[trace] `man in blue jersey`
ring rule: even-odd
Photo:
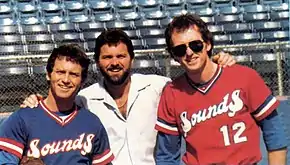
[[[23,108],[13,113],[3,124],[0,131],[0,164],[18,164],[23,157],[30,157],[42,160],[45,165],[65,165],[88,164],[103,165],[110,164],[114,157],[110,149],[107,134],[99,118],[86,109],[78,107],[75,103],[75,97],[87,76],[88,68],[90,61],[83,50],[77,44],[67,44],[54,49],[48,60],[46,68],[47,72],[47,80],[49,84],[48,96],[44,99],[39,101],[39,105],[35,108]]]

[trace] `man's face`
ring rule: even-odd
[[[70,61],[66,61],[66,57],[61,57],[63,58],[57,58],[54,65],[53,70],[50,75],[47,75],[47,80],[51,81],[50,82],[50,88],[51,92],[54,96],[59,98],[62,99],[74,99],[81,86],[82,80],[82,69],[81,65]]]
[[[120,85],[124,83],[128,77],[130,73],[131,68],[132,60],[129,54],[127,47],[124,43],[120,42],[116,45],[110,45],[106,44],[101,47],[100,52],[99,60],[97,63],[103,76],[104,76],[105,80],[114,85]]]
[[[185,51],[176,51],[181,55],[177,56],[174,55],[175,58],[187,72],[195,73],[200,71],[205,65],[209,58],[207,54],[207,51],[209,51],[211,47],[211,44],[203,41],[201,34],[196,26],[191,26],[191,27],[183,31],[178,31],[174,30],[172,34],[172,38],[173,48],[174,50],[174,47],[183,45]],[[190,48],[190,44],[192,48]],[[180,49],[175,49],[178,50]]]

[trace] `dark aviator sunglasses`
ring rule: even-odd
[[[203,41],[199,40],[194,40],[188,43],[188,47],[195,53],[198,53],[203,50]],[[185,55],[186,54],[187,46],[186,44],[180,44],[182,45],[178,45],[172,48],[172,52],[174,56],[181,57]]]

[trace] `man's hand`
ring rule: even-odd
[[[39,158],[35,158],[24,156],[23,157],[21,160],[20,165],[45,165],[43,161]]]
[[[213,56],[212,58],[213,62],[217,63],[218,64],[223,67],[231,66],[235,64],[236,62],[236,61],[233,56],[228,53],[223,52],[219,52],[219,53]]]
[[[21,105],[20,106],[21,108],[25,108],[28,107],[33,108],[38,106],[38,100],[40,100],[44,97],[42,95],[38,94],[32,94],[26,98],[25,99]]]

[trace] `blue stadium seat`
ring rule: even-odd
[[[1,25],[0,28],[0,35],[7,34],[19,34],[19,27],[16,25],[8,25],[10,26]]]
[[[94,14],[97,13],[107,13],[111,12],[112,8],[111,4],[108,1],[104,0],[88,0],[88,6],[92,11]]]
[[[105,22],[112,21],[116,20],[116,15],[111,13],[94,13],[94,18],[96,22]]]
[[[215,20],[214,16],[202,16],[200,17],[205,23],[210,24],[215,24]]]
[[[270,19],[273,20],[278,20],[276,21],[281,20],[288,20],[289,18],[289,11],[272,11],[270,14]]]
[[[149,0],[151,1],[145,0],[136,0],[136,2],[140,11],[144,12],[145,11],[158,11],[160,8],[160,4],[158,0]]]
[[[289,30],[289,21],[287,20],[283,20],[281,21],[280,21],[282,29],[285,30]]]
[[[217,24],[230,23],[239,23],[241,20],[239,15],[233,14],[235,15],[218,15],[214,17],[216,18],[214,18],[217,23]]]
[[[209,32],[210,30],[214,35],[224,33],[224,30],[223,25],[208,25]]]
[[[2,17],[2,18],[7,16],[8,15],[12,15],[13,11],[13,7],[8,3],[1,3],[0,10],[0,17]]]
[[[56,12],[57,12],[63,9],[60,4],[56,3],[58,2],[54,2],[48,1],[50,2],[40,2],[40,4],[39,4],[42,11],[45,12],[51,13]]]
[[[29,44],[27,45],[28,53],[36,54],[45,53],[51,53],[51,52],[56,46],[55,44],[51,43],[46,43],[44,44]]]
[[[14,34],[16,35],[1,35],[0,38],[0,44],[2,45],[6,44],[5,45],[11,44],[9,45],[14,44],[22,44],[22,36],[20,35]]]
[[[153,20],[143,19],[139,19],[141,20],[136,20],[134,23],[134,27],[135,25],[136,29],[147,28],[153,28],[151,27],[155,28],[153,27],[158,28],[160,25],[159,20]]]
[[[173,17],[188,13],[189,11],[185,9],[176,9],[172,10],[166,10],[167,14],[168,12],[168,17],[166,18],[161,19],[161,20],[169,18],[173,18]]]
[[[213,16],[217,14],[217,11],[211,8],[207,7],[208,8],[195,8],[188,11],[194,13],[195,13],[202,17],[203,16]]]
[[[238,33],[251,32],[252,30],[252,24],[246,23],[227,23],[229,24],[225,24],[223,25],[225,33]]]
[[[231,34],[231,38],[233,42],[233,43],[237,44],[235,43],[243,43],[258,42],[260,41],[260,34],[258,33],[241,33],[237,34]]]
[[[279,3],[277,4],[273,4],[270,6],[270,10],[273,11],[288,11],[289,9],[289,4],[287,3],[280,3],[282,4]]]
[[[275,31],[271,32],[263,32],[262,35],[263,40],[267,42],[272,41],[289,41],[289,31]]]
[[[53,37],[56,42],[56,43],[67,42],[79,42],[84,41],[83,37],[81,33],[73,32],[69,32],[65,33],[57,33],[53,34]]]
[[[172,21],[172,18],[167,18],[160,20],[160,24],[161,28],[166,28],[168,24]]]
[[[34,35],[36,34],[31,34],[29,35],[25,35],[25,39],[27,44],[43,43],[53,43],[52,35],[50,34],[40,34]]]
[[[244,13],[243,16],[243,20],[246,22],[251,22],[262,21],[266,21],[270,20],[270,18],[269,13]]]
[[[86,23],[80,23],[79,26],[80,30],[84,32],[89,31],[103,31],[105,28],[104,23],[96,22],[90,22]]]
[[[72,32],[77,31],[76,25],[72,23],[64,23],[60,24],[53,24],[49,25],[51,32],[55,33],[59,32],[63,32],[72,31]]]
[[[163,3],[162,3],[164,7],[162,8],[166,11],[170,13],[176,13],[176,11],[181,11],[185,10],[186,12],[186,9],[185,0],[165,0],[167,1],[163,1]]]
[[[134,11],[132,12],[125,12],[118,15],[120,15],[120,19],[126,21],[133,21],[140,20],[142,17],[140,12],[136,12]]]
[[[47,24],[52,24],[50,25],[58,24],[62,24],[66,22],[66,20],[63,14],[59,14],[61,15],[49,16],[45,16],[44,18],[44,22]]]
[[[133,22],[129,21],[114,20],[112,21],[105,22],[106,29],[107,28],[114,28],[125,29],[123,30],[128,29],[132,29],[134,25],[133,26]]]
[[[94,41],[101,33],[102,32],[91,32],[93,31],[89,32],[90,31],[86,32],[83,32],[83,34],[85,41],[88,41],[86,42],[90,41]]]
[[[95,41],[93,40],[89,41],[86,41],[85,44],[85,50],[89,52],[94,52],[95,45]]]
[[[140,49],[144,49],[145,45],[144,40],[140,39],[132,39],[132,43],[135,50]]]
[[[227,34],[219,34],[221,35],[217,34],[213,36],[213,38],[215,45],[227,44],[231,43],[231,36]]]
[[[278,31],[281,27],[280,22],[269,21],[265,22],[259,21],[261,22],[255,22],[253,23],[253,27],[256,31],[260,32],[261,31]]]
[[[23,54],[24,51],[23,46],[24,45],[0,45],[0,51],[1,49],[0,54],[0,56],[3,55],[1,56],[6,55],[19,55]]]
[[[91,18],[90,15],[84,14],[77,14],[75,15],[69,15],[69,22],[74,23],[78,23],[91,22]]]
[[[256,5],[248,5],[242,6],[242,8],[243,12],[248,13],[266,13],[270,11],[269,6],[265,5],[267,6],[259,4],[254,4]]]
[[[163,38],[164,36],[164,29],[148,28],[143,28],[145,29],[140,29],[140,34],[143,39],[148,38]]]
[[[146,48],[151,49],[164,48],[166,47],[166,43],[165,38],[147,38],[149,39],[145,39]]]
[[[228,7],[233,6],[235,2],[235,0],[213,0],[212,2],[212,6],[217,7],[223,7],[221,6]]]
[[[16,25],[17,23],[17,21],[13,18],[0,18],[0,26],[12,25]]]
[[[147,19],[160,20],[167,17],[168,15],[169,14],[165,11],[161,11],[157,10],[159,11],[154,11],[144,12],[146,20]]]
[[[219,14],[224,15],[228,15],[226,14],[233,15],[238,15],[242,13],[241,8],[236,6],[223,6],[221,7],[215,7],[215,10],[217,10]]]
[[[135,3],[131,0],[115,0],[117,1],[113,1],[113,6],[115,9],[117,13],[132,12],[134,12],[136,7]]]
[[[211,6],[209,6],[210,2],[207,0],[186,0],[187,4],[187,8],[192,11],[193,10],[196,8],[207,8]]]
[[[28,34],[34,33],[38,33],[36,34],[43,33],[49,33],[49,30],[47,25],[45,24],[40,24],[38,25],[25,25],[21,26],[22,32],[25,34],[30,33]]]
[[[136,39],[140,38],[140,30],[124,30],[125,33],[132,39]]]
[[[258,0],[237,0],[237,5],[241,6],[246,5],[254,5],[258,4]]]

